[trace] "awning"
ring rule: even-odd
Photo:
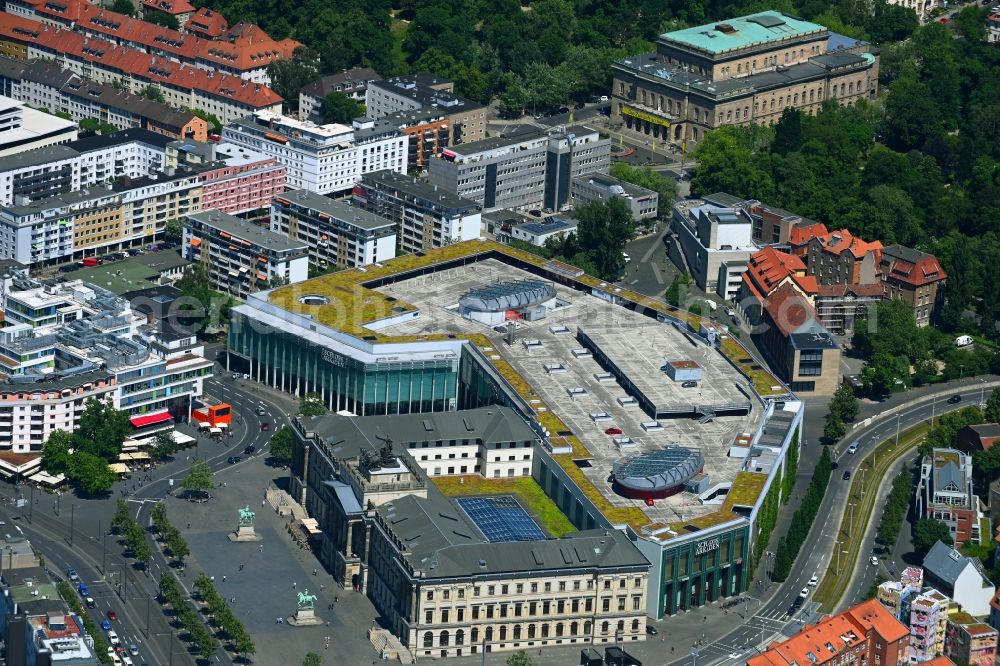
[[[214,427],[210,428],[210,433],[213,434],[218,434],[222,432],[221,428],[217,427]]]
[[[118,460],[122,462],[134,461],[141,460],[149,460],[151,456],[147,453],[143,452],[132,452],[130,453],[123,453],[119,455]]]
[[[128,466],[122,463],[116,463],[112,464],[108,464],[111,471],[117,474],[127,474],[130,470]]]
[[[268,276],[264,273],[260,272],[256,275],[259,280],[263,280],[266,281]]]
[[[173,418],[168,411],[158,412],[158,413],[135,416],[130,419],[133,426],[139,428],[151,425],[172,421]]]
[[[195,247],[199,247],[201,244],[201,240],[200,238],[192,237],[189,242],[191,246]]]
[[[224,429],[228,428],[228,424],[224,422],[219,422],[217,425],[218,428],[223,429]]]
[[[64,482],[66,478],[64,474],[52,475],[43,472],[39,472],[28,477],[30,480],[47,485],[53,486],[57,486]]]

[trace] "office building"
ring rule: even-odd
[[[488,120],[488,107],[454,95],[452,82],[427,74],[418,73],[384,80],[369,81],[365,93],[365,102],[368,116],[375,120],[398,112],[432,108],[444,112],[449,131],[447,144],[452,145],[475,142],[485,139]]]
[[[775,377],[769,375],[752,382],[737,369],[749,353],[728,335],[721,346],[709,344],[710,336],[725,333],[702,326],[689,335],[660,322],[674,321],[665,304],[660,309],[629,289],[603,290],[599,281],[572,267],[489,241],[473,240],[399,257],[360,269],[345,270],[250,296],[233,309],[227,359],[229,369],[293,394],[317,393],[330,411],[346,410],[359,416],[423,414],[408,441],[436,441],[434,421],[440,413],[507,406],[532,428],[541,442],[531,450],[531,476],[518,482],[539,487],[578,530],[628,528],[651,567],[643,614],[655,618],[682,613],[747,591],[758,526],[757,515],[764,501],[780,501],[788,454],[805,412]],[[427,447],[428,461],[414,461],[410,472],[430,476],[424,485],[437,484],[460,491],[464,484],[443,477],[461,473],[463,445],[457,436],[455,446]],[[695,405],[692,391],[668,380],[648,358],[687,358],[694,343],[709,356],[730,354],[710,361],[697,351],[705,389]],[[650,469],[677,481],[670,494],[649,504],[629,498],[617,489]],[[667,451],[672,440],[653,423],[666,418],[690,419],[700,439],[680,442],[684,450]],[[609,400],[592,393],[584,413],[574,397],[595,375],[603,382],[617,377],[624,395]],[[538,323],[512,345],[503,343],[511,327],[490,328],[482,321],[513,320],[529,316]],[[523,447],[499,452],[501,476],[521,474]],[[609,446],[606,421],[649,434],[640,439],[621,437]],[[324,496],[345,491],[323,485],[332,475],[319,467],[307,483]],[[384,484],[374,475],[367,490],[396,500],[395,475]],[[714,487],[727,489],[722,504],[701,502],[695,497],[709,490],[708,479]],[[339,457],[337,433],[307,426],[328,443],[331,458]],[[365,528],[338,531],[344,543],[365,544]],[[705,471],[680,482],[691,469],[698,451],[704,451]],[[573,413],[601,428],[579,428],[562,419]],[[425,455],[421,446],[397,450],[399,459]],[[369,495],[353,493],[349,505],[369,506]],[[382,449],[386,442],[372,433],[367,448]],[[587,312],[587,329],[579,329],[580,311]],[[434,635],[431,650],[439,654],[441,637]],[[783,396],[774,400],[751,400],[753,395]],[[542,374],[546,383],[555,382],[555,390],[541,390]],[[309,449],[309,465],[321,458]],[[397,470],[395,461],[378,469]],[[611,469],[622,484],[608,480]],[[431,476],[420,468],[431,464]]]
[[[25,107],[23,103],[11,98],[0,95],[0,158],[47,146],[66,143],[78,139],[77,124],[53,115]]]
[[[612,117],[623,124],[622,130],[687,149],[700,142],[708,131],[726,125],[774,125],[788,107],[814,115],[828,98],[842,105],[854,105],[858,101],[876,98],[879,59],[862,44],[831,32],[823,26],[772,10],[661,34],[655,52],[633,55],[612,64]]]
[[[915,511],[917,516],[939,520],[948,526],[954,543],[959,547],[969,542],[979,545],[991,537],[986,519],[978,497],[973,490],[973,465],[972,456],[955,449],[934,448],[931,453],[925,456],[921,464],[920,475],[915,494]]]
[[[387,417],[326,416],[296,419],[291,492],[318,521],[321,558],[337,580],[368,596],[385,619],[387,628],[411,657],[457,656],[534,646],[625,642],[645,639],[645,601],[649,563],[619,530],[594,529],[555,539],[547,537],[511,496],[445,498],[427,477],[464,472],[488,476],[529,475],[536,434],[512,408],[493,407],[449,413]],[[500,526],[487,521],[490,508],[523,521]],[[506,470],[509,452],[517,452],[518,463]],[[511,532],[507,529],[532,531],[531,535]]]
[[[451,126],[447,113],[435,107],[422,107],[418,109],[399,111],[383,116],[378,122],[395,127],[402,133],[409,137],[407,162],[409,172],[418,172],[426,168],[431,158],[449,147]]]
[[[299,93],[299,118],[317,120],[320,116],[320,108],[325,97],[334,92],[340,93],[358,102],[364,103],[368,84],[381,79],[380,75],[371,68],[364,67],[348,69],[338,73],[325,76],[304,86]]]
[[[511,226],[510,238],[514,240],[520,240],[542,248],[549,239],[561,239],[568,235],[576,233],[578,223],[575,219],[559,216],[551,216],[544,219]]]
[[[658,193],[608,175],[596,173],[586,175],[573,178],[571,187],[573,206],[577,207],[593,202],[604,202],[612,198],[618,198],[624,201],[628,207],[635,221],[648,220],[657,218],[658,202]]]
[[[988,578],[981,562],[978,558],[964,556],[953,548],[938,541],[924,558],[923,565],[926,583],[949,597],[971,614],[981,617],[989,614],[990,604],[995,592],[995,586]]]
[[[485,210],[504,208],[519,210],[543,208],[556,212],[570,205],[570,185],[573,178],[595,173],[606,173],[610,164],[610,139],[600,137],[597,131],[578,125],[547,131],[531,127],[519,127],[509,136],[492,138],[449,148],[430,160],[428,171],[431,183],[478,203]]]
[[[350,191],[364,174],[387,169],[406,174],[407,166],[408,137],[391,126],[373,124],[363,129],[337,124],[318,125],[310,121],[300,121],[277,113],[261,112],[233,121],[223,129],[223,140],[275,157],[286,169],[286,186],[292,189],[304,189],[321,194]]]
[[[896,244],[883,248],[881,255],[880,270],[884,296],[888,299],[901,300],[909,304],[913,309],[918,326],[927,326],[933,321],[936,311],[942,305],[944,298],[944,289],[947,283],[947,275],[936,258],[932,255]]]
[[[394,223],[343,200],[334,200],[306,190],[294,190],[275,197],[271,203],[270,230],[306,245],[308,252],[308,260],[311,265],[322,270],[335,267],[353,268],[387,260],[396,256],[396,231]]]
[[[249,70],[239,70],[246,78],[219,65],[215,56],[201,65],[182,62],[165,55],[157,55],[167,43],[157,41],[151,52],[123,44],[117,37],[87,36],[82,29],[71,30],[46,25],[38,21],[9,13],[0,13],[0,54],[23,60],[49,60],[59,67],[96,82],[121,87],[125,93],[140,94],[147,86],[159,91],[167,104],[183,108],[197,108],[213,114],[223,123],[259,110],[281,111],[282,98],[259,79],[267,73],[262,63],[273,60],[273,56],[262,58],[239,57]],[[146,34],[145,26],[156,27],[139,21],[139,33]],[[221,55],[217,58],[228,64],[228,55]],[[82,6],[97,8],[81,0]],[[223,52],[229,47],[218,46]],[[91,27],[101,24],[91,21]]]
[[[757,248],[752,239],[752,219],[742,207],[722,206],[713,203],[707,198],[681,201],[673,206],[671,229],[682,253],[686,268],[699,288],[717,293],[728,301],[737,295],[747,263]]]
[[[996,629],[985,623],[976,619],[966,612],[962,611],[951,614],[948,619],[946,633],[944,654],[957,666],[993,666],[996,658],[998,633]]]
[[[308,273],[307,244],[219,211],[207,210],[185,216],[182,255],[189,261],[197,263],[204,267],[212,289],[243,299],[250,293],[279,284],[289,284],[306,280]]]
[[[869,600],[851,607],[836,615],[824,618],[815,624],[805,625],[801,631],[787,639],[773,643],[764,651],[746,660],[747,666],[798,666],[804,664],[813,664],[817,666],[831,666],[844,663],[875,664],[882,666],[899,666],[905,662],[909,635],[906,627],[895,618],[877,600]]]
[[[473,201],[457,196],[444,188],[433,185],[424,180],[392,171],[384,170],[365,175],[354,189],[354,201],[358,205],[382,218],[390,220],[395,224],[398,248],[404,252],[417,252],[478,238],[480,234],[482,217],[480,205]]]

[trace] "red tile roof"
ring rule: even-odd
[[[65,12],[56,13],[51,10],[49,0],[24,0],[35,5],[35,13],[71,19],[79,30],[110,39],[120,44],[129,43],[142,45],[145,49],[167,54],[189,63],[202,62],[219,65],[241,71],[260,69],[275,61],[290,58],[301,43],[291,39],[275,40],[257,26],[242,23],[235,26],[218,41],[210,40],[173,30],[101,8],[84,0],[59,0],[72,7]],[[157,6],[164,3],[171,4],[168,0],[152,0],[147,6]],[[188,4],[186,0],[172,0],[174,5]]]
[[[828,233],[826,226],[818,222],[807,225],[796,225],[790,229],[789,236],[789,243],[794,246],[808,243],[812,238],[824,235]]]
[[[785,283],[769,294],[764,302],[764,307],[774,324],[781,332],[786,337],[800,328],[811,320],[815,319],[815,310],[801,293],[791,284]]]
[[[802,259],[798,256],[779,251],[771,247],[766,247],[751,256],[744,276],[745,280],[749,280],[754,292],[760,297],[765,297],[787,278],[798,273],[804,273],[806,267]]]
[[[876,261],[880,260],[883,246],[881,241],[868,242],[854,236],[846,229],[836,231],[817,235],[813,237],[820,242],[824,251],[837,255],[849,252],[856,258],[861,258],[870,252],[875,252]]]
[[[154,56],[127,46],[117,46],[105,40],[87,37],[77,32],[43,24],[33,20],[0,12],[0,39],[6,38],[57,54],[62,53],[79,60],[98,63],[104,68],[131,75],[142,80],[176,88],[197,90],[255,108],[265,108],[281,102],[283,98],[267,86],[252,83],[234,75],[223,74],[175,62],[160,56]]]
[[[160,11],[173,15],[189,14],[195,11],[194,6],[186,0],[143,0],[142,4],[145,11],[151,10]]]
[[[224,17],[219,13],[205,7],[201,7],[189,19],[185,25],[185,29],[190,32],[196,32],[211,39],[216,39],[222,36],[228,29],[228,23]]]
[[[934,255],[925,253],[899,245],[895,244],[884,249],[882,264],[882,271],[889,278],[917,287],[946,279],[947,275]]]
[[[827,618],[814,625],[807,625],[801,632],[782,642],[773,644],[768,650],[747,660],[747,666],[784,666],[808,664],[821,664],[842,659],[845,652],[866,643],[869,630],[878,635],[871,638],[891,643],[904,639],[910,631],[876,600],[870,600],[850,608],[838,615]]]
[[[879,297],[883,295],[884,291],[881,283],[877,282],[868,284],[840,284],[818,285],[817,294],[821,297],[842,297],[849,294],[858,297]]]

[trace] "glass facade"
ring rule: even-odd
[[[711,603],[721,598],[736,595],[746,590],[749,540],[748,525],[687,543],[663,551],[660,602],[660,616],[674,614]]]
[[[319,393],[331,411],[346,410],[358,415],[390,414],[420,412],[451,411],[457,408],[458,359],[366,364],[281,330],[267,328],[251,322],[241,313],[233,312],[229,336],[229,348],[231,352],[249,361],[249,368],[242,368],[256,380],[287,392],[302,395],[310,392]]]

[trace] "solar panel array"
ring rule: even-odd
[[[504,542],[545,540],[546,536],[516,499],[510,496],[500,496],[496,497],[470,497],[456,499],[459,505],[490,542]]]

